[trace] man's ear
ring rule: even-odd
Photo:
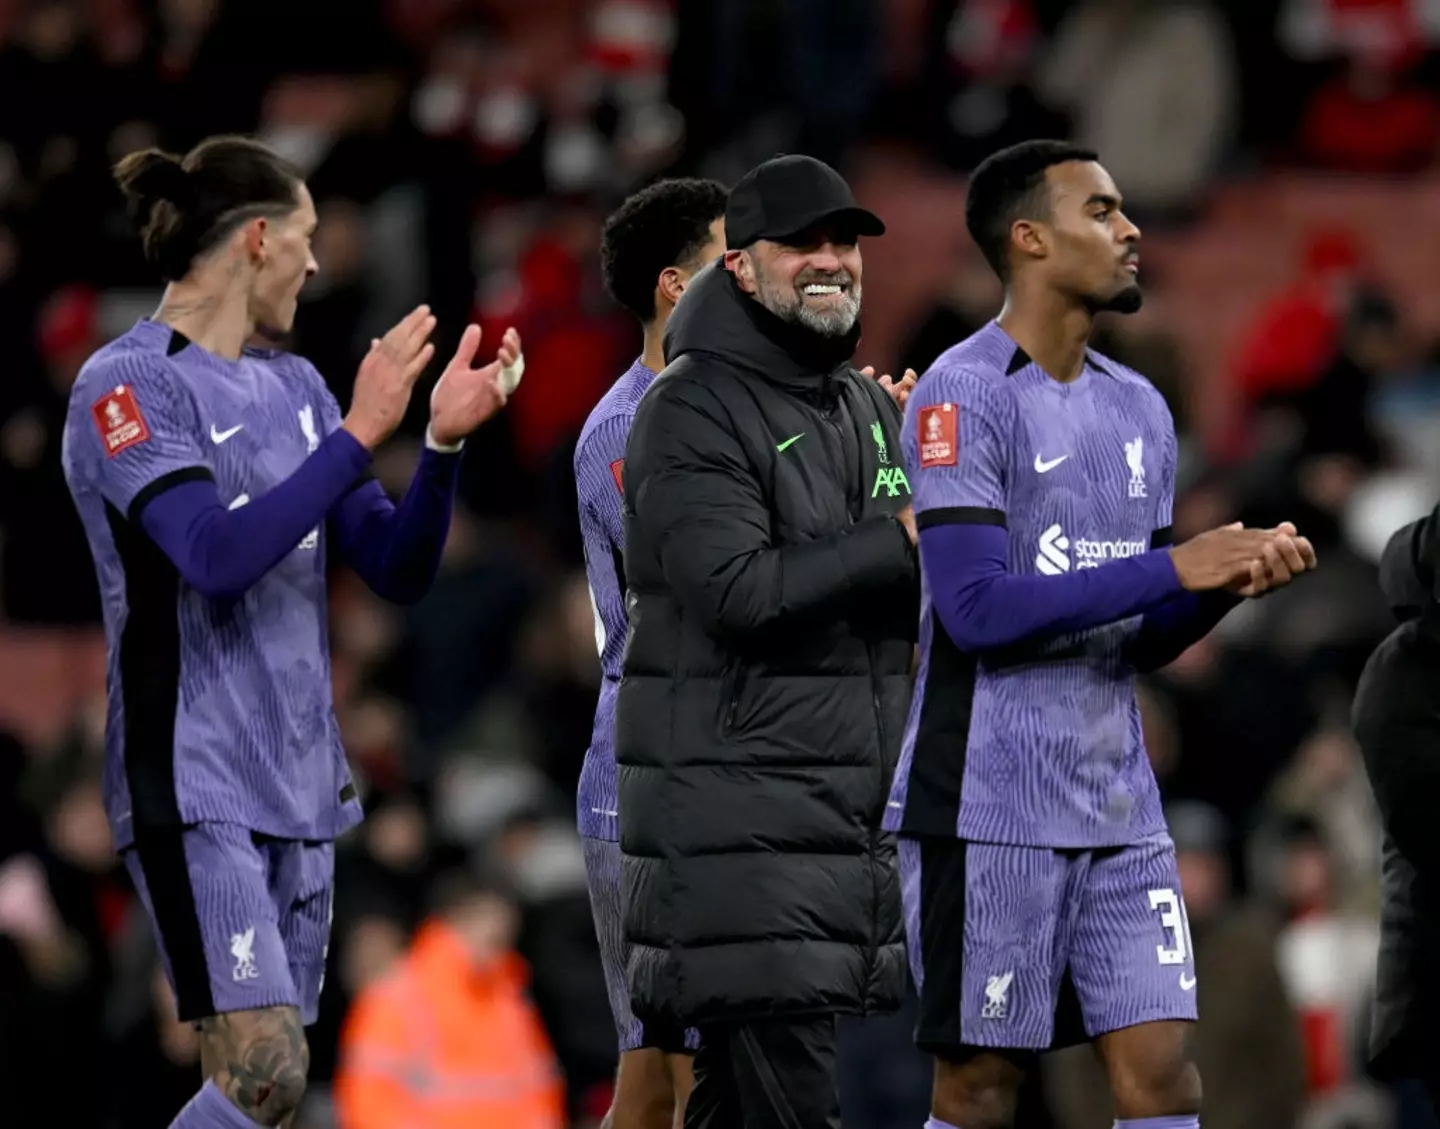
[[[1039,259],[1047,257],[1050,252],[1050,234],[1045,225],[1026,219],[1019,219],[1014,222],[1010,230],[1011,247],[1027,257]]]
[[[688,283],[690,275],[679,268],[671,266],[666,268],[660,273],[657,283],[657,298],[662,299],[672,307],[678,302]]]
[[[755,276],[754,261],[748,250],[728,250],[724,258],[724,265],[736,278],[738,284],[745,293],[755,294],[758,290]]]
[[[257,266],[262,265],[267,257],[267,251],[265,240],[268,233],[268,219],[259,215],[242,226],[244,248],[251,259]]]

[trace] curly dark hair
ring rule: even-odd
[[[1010,229],[1017,219],[1041,218],[1048,214],[1048,197],[1043,191],[1046,171],[1052,166],[1072,161],[1089,162],[1099,160],[1096,152],[1065,142],[1050,140],[1030,140],[998,151],[984,160],[972,173],[968,188],[965,213],[967,229],[989,264],[1003,282],[1008,282],[1010,273],[1009,252]]]
[[[723,186],[712,180],[684,178],[660,180],[629,196],[606,221],[601,239],[601,261],[605,287],[612,297],[645,324],[656,316],[654,293],[660,273],[670,267],[694,268],[696,258],[709,241],[711,224],[724,215],[728,193]]]

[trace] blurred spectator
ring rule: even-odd
[[[1323,229],[1310,232],[1292,282],[1260,308],[1241,336],[1234,354],[1233,377],[1244,398],[1244,413],[1269,396],[1292,394],[1311,386],[1334,357],[1351,303],[1368,273],[1356,234],[1346,229]]]
[[[1100,153],[1107,169],[1124,188],[1127,212],[1142,225],[1150,218],[1188,216],[1199,203],[1229,149],[1234,127],[1236,73],[1228,26],[1207,0],[1088,0],[1072,7],[1056,34],[1053,46],[1036,83],[1044,98],[1068,112],[1076,123],[1071,139]]]
[[[921,318],[910,332],[901,349],[899,369],[909,368],[922,375],[943,352],[966,339],[985,325],[999,309],[1002,297],[998,279],[966,235],[953,257],[955,262],[948,285],[937,296],[934,304]]]
[[[489,846],[488,860],[506,875],[517,893],[522,915],[518,949],[533,970],[534,1000],[553,1042],[568,1087],[568,1109],[579,1125],[585,1124],[587,1111],[599,1118],[608,1108],[618,1054],[584,875],[583,853],[574,831],[572,804],[566,803],[558,817],[542,817],[533,807],[515,812]]]
[[[804,152],[841,167],[865,123],[877,85],[880,59],[882,5],[875,0],[690,0],[679,5],[676,54],[671,67],[671,84],[688,126],[688,150],[712,176],[731,182],[757,161],[781,152]]]
[[[930,115],[928,126],[931,142],[939,159],[955,168],[970,170],[993,151],[1033,137],[1066,137],[1070,129],[1064,115],[1043,101],[1033,86],[1034,66],[1044,46],[1043,33],[1033,0],[939,0],[930,7],[925,106]]]
[[[1298,148],[1302,157],[1325,167],[1352,172],[1380,173],[1412,171],[1430,163],[1440,120],[1440,100],[1415,70],[1427,45],[1434,46],[1440,27],[1440,10],[1425,0],[1288,0],[1282,5],[1279,32],[1281,43],[1295,57],[1306,60],[1332,60],[1338,70],[1313,93],[1302,124]]]
[[[553,227],[532,239],[519,258],[516,288],[477,311],[488,340],[498,340],[505,327],[513,324],[522,335],[527,362],[526,379],[547,390],[543,395],[517,396],[505,414],[515,434],[520,468],[536,470],[560,444],[577,436],[590,409],[619,369],[632,341],[630,325],[599,305],[601,294],[593,255],[599,239],[599,216],[589,209],[569,208],[556,218]]]
[[[1344,715],[1332,717],[1306,739],[1296,752],[1293,762],[1277,780],[1268,800],[1271,818],[1297,818],[1304,827],[1312,820],[1329,851],[1329,899],[1337,909],[1358,915],[1372,914],[1377,910],[1381,838],[1379,817],[1355,742]]]
[[[1340,74],[1325,84],[1313,95],[1302,123],[1298,149],[1301,157],[1324,168],[1354,173],[1412,173],[1432,163],[1437,132],[1440,127],[1440,96],[1405,71],[1397,71],[1360,58],[1346,64]]]
[[[525,993],[527,971],[513,947],[519,922],[514,902],[499,888],[463,873],[445,877],[437,887],[432,911],[405,957],[391,972],[362,991],[346,1023],[335,1087],[336,1107],[342,1129],[386,1129],[405,1124],[476,1129],[521,1126],[558,1129],[565,1124],[563,1089],[550,1041]]]
[[[99,623],[99,596],[83,530],[66,488],[60,464],[60,448],[70,389],[86,357],[103,342],[97,321],[97,296],[89,287],[66,287],[52,296],[41,311],[38,342],[46,379],[14,390],[18,403],[0,424],[0,520],[5,531],[0,587],[6,617],[15,622],[73,626]]]
[[[1316,821],[1300,816],[1287,819],[1280,830],[1279,851],[1273,877],[1290,919],[1280,934],[1277,953],[1281,974],[1299,1013],[1304,1046],[1307,1089],[1314,1113],[1331,1106],[1347,1110],[1363,1102],[1370,1088],[1363,1080],[1359,1068],[1368,1028],[1367,998],[1373,981],[1379,929],[1373,917],[1346,912],[1336,905],[1336,860],[1331,846]]]
[[[1298,417],[1303,436],[1299,445],[1304,456],[1341,456],[1354,461],[1357,473],[1378,469],[1388,459],[1385,444],[1373,421],[1372,401],[1381,383],[1407,366],[1411,359],[1397,306],[1384,292],[1371,288],[1356,293],[1347,311],[1337,353],[1316,381],[1289,400]],[[1275,397],[1272,403],[1286,403],[1286,397]]]

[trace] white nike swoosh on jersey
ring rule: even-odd
[[[1179,977],[1179,985],[1183,991],[1191,991],[1196,985],[1196,977],[1181,973]]]
[[[1038,452],[1035,458],[1034,468],[1037,473],[1044,474],[1055,468],[1068,459],[1069,455],[1063,455],[1049,461],[1044,461]]]
[[[218,430],[214,424],[212,424],[210,434],[213,443],[217,445],[222,444],[232,437],[244,428],[243,424],[235,426],[222,432]]]

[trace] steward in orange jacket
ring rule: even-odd
[[[341,1129],[561,1129],[565,1124],[564,1088],[552,1046],[526,990],[529,970],[512,948],[518,920],[512,902],[466,875],[450,883],[440,912],[421,927],[408,953],[391,972],[362,992],[353,1005],[343,1028],[334,1092]]]

